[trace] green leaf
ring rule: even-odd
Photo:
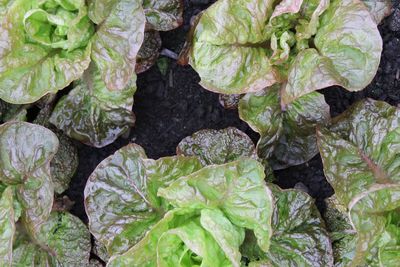
[[[159,31],[169,31],[174,29],[180,26],[183,22],[183,2],[180,0],[143,0],[143,6],[149,28]]]
[[[127,131],[134,124],[135,118],[131,110],[133,105],[133,95],[136,90],[136,75],[129,85],[122,90],[110,91],[106,86],[102,80],[99,72],[94,65],[91,65],[82,78],[76,82],[73,90],[66,96],[60,99],[55,108],[50,118],[50,122],[63,131],[68,136],[89,145],[96,147],[103,147],[115,141],[121,135]]]
[[[216,209],[203,209],[201,212],[200,222],[202,227],[212,236],[219,246],[224,252],[227,258],[229,259],[233,266],[238,267],[240,266],[241,256],[239,249],[244,240],[245,233],[243,228],[237,227],[230,222],[220,210]]]
[[[13,262],[12,266],[25,267],[41,267],[56,266],[55,258],[51,258],[49,254],[38,246],[26,239],[21,238],[21,239],[16,241],[13,250]]]
[[[376,25],[370,16],[364,5],[359,1],[346,0],[342,1],[337,0],[332,2],[329,8],[321,17],[320,26],[314,40],[316,47],[321,55],[329,58],[337,71],[344,78],[348,80],[348,84],[345,88],[351,91],[358,91],[364,89],[373,79],[380,63],[380,57],[382,50],[382,40]]]
[[[41,266],[45,267],[52,266],[88,266],[91,246],[90,234],[85,225],[76,217],[68,213],[62,212],[52,212],[48,220],[37,228],[37,232],[32,236],[26,235],[23,230],[17,232],[13,248],[13,266],[29,267],[32,266]]]
[[[101,74],[102,79],[109,90],[122,90],[126,88],[135,75],[135,67],[137,54],[143,42],[145,22],[145,17],[141,0],[116,0],[112,1],[108,0],[96,2],[102,2],[97,5],[92,3],[92,11],[91,16],[96,18],[94,21],[99,25],[95,34],[92,40],[92,51],[91,58],[96,64]]]
[[[0,125],[0,179],[4,184],[15,186],[17,193],[17,198],[23,208],[23,219],[26,224],[26,228],[31,232],[35,232],[36,228],[48,218],[52,207],[54,191],[50,173],[50,162],[56,153],[58,148],[58,140],[55,134],[49,130],[41,126],[23,122],[11,122]]]
[[[255,241],[253,236],[248,234],[242,247],[242,251],[245,257],[252,261],[261,260],[267,263],[258,266],[333,266],[332,248],[328,234],[324,227],[324,224],[314,203],[314,200],[306,193],[295,189],[283,190],[276,186],[271,185],[276,202],[272,224],[273,228],[270,250],[265,253],[260,250]]]
[[[234,225],[248,229],[253,230],[257,238],[259,246],[266,252],[269,248],[272,231],[270,223],[273,209],[273,202],[272,193],[265,184],[264,180],[265,176],[264,171],[264,167],[257,160],[243,158],[243,159],[222,165],[214,165],[208,166],[190,175],[179,178],[166,188],[159,188],[158,195],[171,203],[174,207],[181,208],[193,208],[197,209],[212,208],[218,208],[222,210],[226,216]]]
[[[66,212],[53,212],[48,219],[38,230],[38,233],[34,236],[51,256],[56,258],[57,265],[64,266],[88,266],[89,261],[91,246],[90,234],[84,223],[78,218]]]
[[[348,87],[348,81],[340,75],[340,73],[336,70],[332,61],[327,57],[321,56],[316,49],[306,49],[298,54],[289,71],[287,84],[284,85],[281,96],[282,103],[286,105],[303,96],[314,91],[334,85],[339,85],[343,87]]]
[[[0,244],[0,266],[11,266],[12,260],[12,250],[13,240],[15,232],[15,214],[13,206],[13,191],[11,187],[7,187],[4,192],[2,192],[0,200]]]
[[[230,127],[222,130],[213,130],[211,129],[201,130],[183,139],[177,146],[177,155],[192,156],[197,156],[203,165],[222,164],[237,160],[242,157],[247,157],[257,159],[254,143],[252,141],[245,133],[236,128]]]
[[[154,224],[161,219],[165,212],[163,202],[156,195],[158,188],[167,185],[173,180],[183,175],[187,175],[201,168],[201,164],[194,158],[174,157],[160,159],[156,161],[147,158],[143,149],[137,145],[131,143],[103,161],[90,176],[85,188],[85,202],[86,212],[89,218],[89,229],[96,239],[106,246],[109,254],[122,253],[137,243]]]
[[[200,84],[208,90],[220,93],[229,94],[237,94],[258,91],[275,83],[277,79],[274,69],[270,63],[268,57],[268,52],[261,44],[268,39],[269,29],[265,26],[268,22],[268,16],[272,11],[272,1],[255,0],[239,1],[220,0],[208,8],[202,15],[195,29],[190,54],[190,63],[199,74],[201,78]]]
[[[400,205],[399,153],[400,133],[400,114],[399,109],[383,102],[366,99],[355,104],[342,114],[334,119],[332,127],[320,129],[317,133],[319,147],[324,166],[325,175],[334,189],[338,203],[343,206],[349,217],[352,226],[356,233],[355,241],[345,251],[352,251],[351,255],[346,256],[345,260],[354,265],[371,264],[380,254],[390,250],[393,244],[397,245],[400,240],[399,236],[390,236],[386,238],[389,229],[400,229],[400,224],[391,218],[398,212]]]
[[[280,169],[304,163],[314,157],[318,152],[315,133],[315,127],[319,124],[326,124],[330,120],[329,108],[324,99],[323,95],[316,92],[311,93],[300,98],[283,108],[282,109],[280,98],[280,90],[278,85],[268,89],[263,92],[246,94],[239,102],[239,114],[240,118],[248,123],[252,129],[260,134],[260,139],[257,145],[257,152],[259,157],[268,161],[273,169]]]
[[[146,235],[142,240],[124,254],[112,257],[107,265],[108,267],[119,266],[139,266],[143,267],[160,266],[183,266],[187,267],[192,266],[232,266],[213,237],[204,229],[200,225],[198,212],[190,209],[175,209],[166,213],[165,217],[156,224]]]
[[[0,23],[0,35],[5,37],[0,54],[0,65],[6,66],[0,70],[0,98],[10,103],[19,104],[31,103],[36,101],[43,96],[49,93],[55,93],[68,85],[74,80],[78,79],[89,65],[91,48],[86,39],[79,41],[80,45],[76,46],[78,39],[84,36],[88,39],[92,33],[92,24],[86,20],[84,23],[77,22],[78,31],[72,37],[68,36],[67,39],[71,39],[77,49],[64,50],[66,49],[55,49],[32,40],[32,36],[27,33],[24,24],[24,16],[33,9],[38,8],[38,1],[16,0],[10,4],[2,17]],[[80,30],[83,26],[87,27],[83,34]],[[46,27],[49,26],[49,22],[43,22]]]

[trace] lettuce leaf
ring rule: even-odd
[[[233,266],[238,267],[240,263],[231,264],[217,242],[209,232],[202,227],[201,221],[207,220],[210,218],[205,219],[203,214],[199,215],[195,210],[187,209],[174,209],[166,214],[164,218],[157,223],[146,235],[142,240],[124,254],[112,257],[107,265],[108,267],[119,266],[142,266],[146,267],[155,266],[194,266],[198,265],[211,266]],[[224,224],[223,227],[224,232],[219,232],[218,229],[213,229],[214,234],[221,235],[228,234],[230,238],[238,238],[232,243],[226,245],[232,249],[238,251],[237,241],[244,237],[238,232],[234,232],[235,228],[231,224]],[[226,223],[226,219],[219,213],[222,219]]]
[[[135,67],[137,54],[142,44],[144,36],[145,16],[142,6],[142,1],[136,0],[108,0],[106,1],[91,1],[89,4],[89,15],[94,22],[99,25],[95,34],[92,40],[92,51],[91,58],[95,63],[100,72],[102,79],[109,90],[120,90],[125,89],[135,74]]]
[[[273,169],[280,169],[304,163],[308,161],[318,153],[315,131],[317,125],[323,125],[328,123],[330,119],[329,107],[321,93],[314,92],[299,98],[283,108],[281,104],[280,89],[277,85],[264,91],[256,93],[248,93],[239,101],[239,114],[240,118],[248,123],[252,129],[260,134],[260,138],[257,144],[257,153],[260,158],[268,161]]]
[[[74,83],[75,87],[70,93],[59,100],[50,118],[50,122],[63,131],[68,136],[89,145],[96,147],[103,147],[115,141],[118,137],[124,133],[134,124],[135,118],[131,110],[133,105],[133,95],[136,90],[136,76],[134,73],[134,78],[128,86],[122,90],[114,91],[109,91],[101,78],[99,71],[94,64],[84,73],[82,78]]]
[[[13,240],[15,232],[15,214],[13,204],[13,191],[11,187],[7,187],[4,192],[2,192],[0,200],[0,244],[0,265],[5,266],[10,266],[12,261],[12,250]]]
[[[327,129],[323,128],[317,132],[319,148],[321,153],[326,177],[334,189],[338,204],[344,207],[344,211],[348,217],[355,234],[352,242],[348,242],[346,247],[341,250],[347,253],[345,257],[339,258],[339,264],[363,265],[361,264],[390,266],[389,262],[395,262],[399,254],[393,253],[400,244],[400,221],[398,217],[398,212],[400,205],[400,196],[399,161],[398,144],[400,140],[400,124],[399,109],[384,102],[368,99],[356,103],[345,112],[333,120],[333,125]]]
[[[178,145],[176,149],[177,155],[192,156],[197,156],[203,165],[222,164],[237,160],[242,157],[257,159],[255,147],[251,139],[243,132],[233,127],[220,130],[213,130],[211,129],[201,130],[183,139]]]
[[[247,258],[252,263],[248,266],[332,266],[333,262],[332,249],[329,237],[324,224],[312,198],[307,193],[294,189],[282,190],[277,186],[273,185],[269,185],[273,192],[275,200],[275,206],[272,224],[273,228],[270,250],[266,252],[261,251],[257,245],[253,235],[247,233],[245,241],[241,249],[243,256]]]
[[[15,187],[17,198],[23,208],[23,219],[29,232],[35,232],[38,226],[47,220],[51,211],[53,200],[54,188],[50,172],[50,162],[57,151],[59,143],[56,135],[44,127],[23,122],[11,122],[0,125],[0,181],[7,185]]]

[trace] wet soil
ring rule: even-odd
[[[200,79],[194,70],[188,66],[179,66],[172,59],[168,59],[168,69],[164,76],[156,65],[148,71],[138,76],[138,90],[135,96],[135,104],[133,109],[137,118],[136,124],[129,134],[122,137],[112,144],[101,149],[92,148],[78,143],[80,163],[76,174],[66,195],[76,203],[71,212],[78,216],[86,222],[87,218],[85,214],[83,200],[83,191],[87,179],[97,165],[104,159],[129,142],[134,142],[144,147],[148,157],[156,159],[161,157],[175,154],[175,147],[183,138],[201,129],[209,128],[220,129],[230,126],[236,127],[245,132],[256,142],[259,136],[240,120],[236,110],[226,110],[219,104],[218,95],[205,90],[198,84]],[[333,87],[322,90],[331,109],[332,116],[336,116],[357,100],[367,97],[386,101],[393,105],[400,104],[400,0],[394,0],[394,13],[379,26],[384,42],[384,49],[381,64],[374,81],[362,92],[350,93],[338,87]],[[306,186],[311,196],[316,198],[318,208],[323,209],[322,200],[334,193],[324,177],[320,156],[316,156],[308,163],[276,172],[277,184],[284,188],[294,187],[299,182]],[[189,29],[190,18],[208,6],[213,1],[201,0],[185,0],[184,25],[176,30],[161,34],[163,42],[163,47],[179,53],[184,43],[186,34]]]

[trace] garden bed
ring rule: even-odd
[[[135,142],[144,148],[149,158],[156,158],[175,154],[176,145],[185,137],[201,129],[220,129],[232,126],[236,127],[245,132],[256,142],[258,138],[258,134],[252,131],[246,123],[240,120],[236,110],[226,110],[220,105],[217,94],[205,90],[198,83],[200,79],[195,71],[189,66],[179,66],[173,59],[168,59],[168,69],[166,75],[162,75],[156,65],[138,77],[138,89],[135,95],[135,102],[133,110],[136,116],[136,124],[129,134],[122,137],[112,144],[100,149],[89,147],[76,142],[79,152],[80,161],[78,169],[66,194],[75,204],[71,212],[87,222],[83,201],[83,191],[87,179],[99,162],[130,142]],[[332,116],[338,115],[357,100],[368,97],[385,101],[393,105],[400,104],[400,1],[396,0],[394,4],[394,13],[383,21],[379,27],[384,43],[382,58],[378,72],[373,82],[364,90],[360,92],[352,93],[338,87],[333,87],[322,90],[326,100],[330,106]],[[294,187],[299,182],[306,186],[311,196],[316,198],[319,209],[323,209],[322,200],[334,193],[324,177],[320,156],[316,156],[308,163],[275,172],[277,179],[277,184],[284,188]],[[163,47],[178,53],[183,46],[189,27],[190,19],[214,1],[204,0],[185,0],[184,25],[173,31],[162,33]]]

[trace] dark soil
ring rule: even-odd
[[[247,133],[256,142],[258,138],[257,134],[251,131],[247,124],[240,120],[236,110],[224,110],[219,103],[218,95],[205,90],[198,84],[199,78],[195,71],[189,66],[181,67],[172,60],[168,60],[169,64],[166,76],[162,75],[156,65],[138,77],[138,90],[135,96],[135,104],[134,109],[137,119],[136,125],[131,131],[129,136],[119,138],[116,142],[102,149],[96,149],[78,143],[80,163],[77,173],[73,179],[70,188],[66,193],[75,203],[72,213],[87,221],[84,209],[83,198],[83,191],[87,179],[99,162],[130,142],[134,142],[144,147],[148,157],[156,159],[161,157],[175,154],[175,147],[183,138],[201,129],[207,128],[220,129],[230,126],[236,127]],[[363,92],[351,93],[338,87],[334,87],[323,90],[326,100],[331,107],[332,116],[336,116],[357,100],[367,97],[386,101],[393,105],[400,104],[400,0],[394,0],[394,13],[381,24],[380,29],[384,42],[384,49],[380,68],[373,82]],[[324,177],[320,156],[316,156],[308,163],[276,172],[277,184],[284,188],[294,187],[298,182],[302,182],[307,188],[311,196],[316,198],[319,209],[323,208],[322,200],[334,193]],[[179,53],[184,43],[186,34],[189,29],[190,18],[205,8],[213,1],[203,0],[185,0],[185,23],[179,29],[161,34],[163,41],[163,47]]]

